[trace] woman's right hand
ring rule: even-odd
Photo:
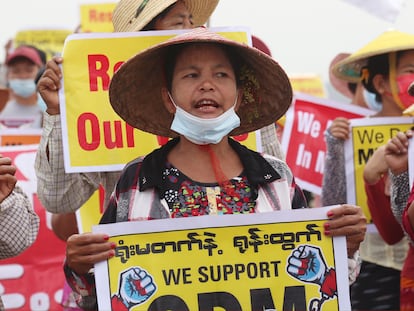
[[[105,234],[84,233],[82,234],[74,234],[68,238],[66,246],[66,262],[69,267],[79,275],[88,273],[91,268],[93,268],[94,264],[108,259],[114,256],[116,244],[108,241],[109,237]]]
[[[398,175],[404,172],[408,171],[408,146],[410,138],[412,138],[414,134],[412,130],[408,130],[405,132],[398,132],[394,137],[389,140],[385,146],[385,160],[389,168],[394,175]]]
[[[339,139],[345,140],[349,138],[350,130],[350,123],[348,119],[343,117],[339,117],[335,119],[334,119],[328,130],[331,135],[336,138]]]
[[[62,73],[60,67],[63,61],[62,57],[55,56],[47,62],[44,72],[40,78],[37,84],[37,88],[40,95],[43,99],[47,106],[46,112],[51,115],[55,115],[60,113],[59,100],[58,92],[61,86]]]

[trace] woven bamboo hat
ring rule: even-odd
[[[346,97],[352,99],[354,95],[349,88],[348,85],[349,82],[345,80],[339,78],[333,73],[333,69],[335,65],[339,62],[343,60],[351,55],[350,53],[338,53],[332,60],[329,66],[329,80],[332,86],[340,93]]]
[[[394,30],[388,30],[366,45],[348,57],[339,62],[332,68],[332,72],[339,78],[347,81],[356,83],[361,80],[361,69],[366,65],[369,58],[373,56],[399,51],[414,49],[414,35]]]
[[[115,32],[132,32],[139,31],[143,28],[153,19],[171,5],[177,2],[179,0],[120,0],[113,11],[112,20]],[[215,9],[219,1],[220,0],[183,0],[184,4],[192,15],[195,26],[201,26],[205,24]]]
[[[257,49],[225,38],[218,34],[210,31],[205,28],[197,28],[175,37],[141,52],[124,63],[114,75],[111,81],[109,91],[110,103],[117,114],[130,125],[141,130],[157,135],[168,137],[177,137],[177,133],[169,130],[174,116],[165,108],[161,93],[162,88],[165,87],[165,77],[164,61],[170,47],[183,44],[200,43],[213,43],[225,45],[233,49],[240,57],[243,68],[238,78],[240,82],[240,87],[243,91],[243,96],[241,104],[237,112],[240,118],[240,126],[232,131],[229,135],[237,135],[253,131],[275,122],[286,112],[292,102],[292,89],[288,77],[284,71],[274,59]]]

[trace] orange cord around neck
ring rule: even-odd
[[[234,194],[234,189],[230,181],[226,176],[223,171],[220,164],[220,160],[219,159],[210,145],[199,145],[200,149],[207,152],[209,155],[215,177],[219,185],[228,195],[233,196]]]

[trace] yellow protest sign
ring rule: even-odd
[[[109,102],[108,91],[110,80],[117,68],[137,52],[168,39],[184,31],[148,31],[133,33],[107,33],[73,34],[67,38],[63,52],[63,87],[60,92],[65,168],[67,172],[105,171],[121,170],[126,163],[140,155],[144,155],[159,147],[165,143],[165,138],[146,133],[135,129],[124,122],[113,110]],[[224,36],[240,42],[250,43],[251,39],[246,29],[224,29],[217,31]],[[236,138],[241,142],[253,149],[257,149],[256,136],[254,132]]]
[[[319,75],[313,74],[297,74],[295,75],[289,75],[289,79],[292,85],[292,89],[296,92],[302,93],[318,97],[326,98],[326,94],[324,86],[322,79]]]
[[[345,142],[345,151],[347,199],[347,203],[359,205],[363,210],[370,224],[372,220],[367,204],[367,197],[365,191],[363,175],[363,171],[366,163],[377,148],[387,143],[389,139],[396,135],[400,131],[405,131],[412,127],[414,119],[413,117],[380,117],[376,118],[371,118],[351,119],[351,138]]]
[[[94,232],[110,234],[110,240],[117,244],[115,257],[95,265],[95,272],[99,310],[105,310],[219,310],[236,311],[249,310],[350,310],[345,237],[329,238],[323,235],[323,226],[328,208],[317,208],[244,215],[210,216],[119,223],[94,227]]]
[[[40,29],[38,30],[24,30],[20,31],[15,35],[14,42],[14,46],[17,47],[24,44],[27,45],[32,45],[42,50],[46,53],[48,59],[56,55],[60,55],[66,38],[72,33],[72,30],[58,29]]]
[[[112,13],[116,5],[115,1],[114,3],[104,3],[82,4],[80,6],[81,32],[113,32],[112,17]]]

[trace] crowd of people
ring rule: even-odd
[[[8,100],[0,114],[1,126],[42,128],[42,133],[36,157],[37,194],[45,209],[52,214],[52,227],[55,234],[66,243],[66,257],[62,270],[66,279],[64,298],[62,304],[64,310],[95,310],[98,306],[93,268],[95,264],[113,258],[116,247],[107,234],[79,233],[75,214],[100,186],[105,190],[104,209],[99,224],[208,215],[247,214],[311,208],[304,192],[296,183],[277,137],[276,121],[283,117],[292,103],[293,91],[287,74],[272,56],[269,49],[256,36],[252,47],[227,39],[204,26],[216,8],[219,0],[120,0],[114,10],[112,20],[115,32],[133,32],[153,30],[188,29],[188,31],[137,53],[116,71],[111,80],[108,96],[113,109],[126,123],[144,132],[169,138],[168,142],[145,156],[140,156],[125,165],[123,171],[101,172],[65,173],[59,92],[62,87],[62,64],[65,58],[56,56],[47,61],[44,52],[33,46],[23,45],[9,51],[5,59]],[[408,168],[408,146],[414,131],[400,132],[373,153],[364,167],[364,180],[369,210],[377,230],[367,232],[367,218],[361,207],[347,203],[344,144],[350,137],[350,120],[340,116],[332,116],[333,122],[325,132],[326,154],[322,183],[321,206],[334,206],[327,212],[324,233],[328,237],[345,236],[352,310],[414,310],[414,267],[412,262],[414,237],[414,189],[410,188]],[[414,81],[414,35],[393,30],[384,33],[353,53],[341,53],[332,63],[330,73],[332,85],[349,98],[349,103],[372,109],[374,118],[402,116],[414,101],[408,91]],[[0,259],[18,255],[35,241],[40,221],[24,193],[16,184],[15,169],[9,158],[0,157]],[[263,152],[256,152],[235,141],[232,136],[257,131],[261,133]],[[113,310],[127,310],[135,305],[126,302],[125,297],[114,296],[111,302]]]

